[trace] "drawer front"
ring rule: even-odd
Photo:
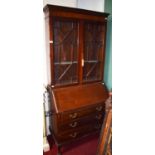
[[[92,125],[96,123],[101,123],[103,122],[104,114],[105,113],[97,113],[94,115],[95,114],[88,116],[87,116],[78,120],[73,120],[69,122],[62,124],[58,124],[58,132],[64,131],[66,130],[70,130],[79,128],[86,125]]]
[[[77,139],[88,135],[92,133],[92,132],[99,131],[101,129],[102,123],[96,123],[92,125],[88,125],[84,127],[78,128],[80,129],[75,129],[71,131],[66,131],[62,133],[58,134],[57,139],[58,143],[66,143],[70,141],[76,140]]]
[[[105,108],[105,104],[103,103],[104,104],[100,104],[93,106],[80,109],[69,112],[65,112],[61,114],[60,113],[59,120],[61,123],[68,122],[82,118],[89,115],[93,115],[98,113],[101,112],[99,113],[104,113]]]

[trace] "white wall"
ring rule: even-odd
[[[104,0],[43,0],[43,5],[45,6],[46,4],[50,4],[64,6],[75,7],[84,9],[97,11],[102,12],[104,12]]]
[[[50,4],[63,6],[76,7],[77,5],[77,0],[43,0],[43,4],[45,7],[46,4]]]
[[[90,10],[102,12],[104,12],[104,0],[77,0],[77,7],[80,8]]]

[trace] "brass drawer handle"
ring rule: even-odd
[[[96,115],[96,119],[100,120],[102,117],[102,115],[100,114],[98,115]]]
[[[75,127],[77,126],[77,122],[72,122],[74,123],[70,123],[69,126],[74,128]]]
[[[102,106],[100,106],[96,107],[97,112],[98,111],[101,111],[102,110]]]
[[[77,134],[75,131],[74,133],[69,135],[70,137],[74,138],[78,135]]]
[[[69,117],[73,119],[77,117],[77,113],[72,113],[74,114],[70,114]]]

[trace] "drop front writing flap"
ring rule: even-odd
[[[54,100],[52,101],[56,102],[54,104],[56,111],[57,112],[61,112],[65,111],[72,110],[83,107],[91,105],[98,103],[103,103],[108,97],[108,93],[104,85],[100,83],[95,83],[93,84],[82,85],[76,86],[71,86],[63,88],[53,88],[51,93],[52,93]]]

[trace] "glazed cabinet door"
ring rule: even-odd
[[[98,81],[102,81],[103,75],[104,54],[105,42],[105,25],[104,23],[90,22],[85,22],[84,25],[84,44],[83,63],[84,61],[83,68],[83,82],[89,82]]]
[[[53,82],[55,86],[60,86],[73,84],[78,83],[78,61],[79,57],[78,48],[78,21],[69,19],[61,18],[53,18],[52,22],[53,32],[53,64],[54,62],[53,69],[54,67],[53,72],[54,76],[53,77]]]

